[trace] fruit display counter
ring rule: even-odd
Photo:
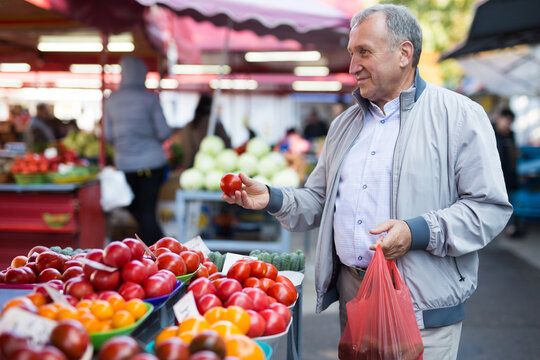
[[[37,245],[79,248],[103,248],[105,239],[105,218],[100,205],[100,184],[98,180],[88,182],[57,184],[34,184],[30,185],[8,184],[0,184],[0,241],[2,245],[2,251],[0,255],[0,266],[4,268],[10,264],[12,258]]]

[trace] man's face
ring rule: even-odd
[[[375,103],[382,108],[386,102],[390,101],[398,96],[400,90],[402,71],[400,68],[400,46],[393,50],[387,36],[386,19],[384,13],[375,13],[351,30],[348,46],[348,50],[351,56],[349,73],[355,76],[362,97],[366,98]]]

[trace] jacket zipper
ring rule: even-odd
[[[454,263],[457,271],[460,277],[459,280],[461,282],[463,282],[465,279],[461,273],[458,266],[457,261],[458,260],[454,257],[453,256]]]
[[[392,163],[391,179],[390,198],[390,218],[397,218],[397,214],[394,214],[393,203],[394,192],[393,191],[394,183],[394,179],[393,177],[396,160],[395,159],[396,155],[396,151],[397,145],[399,141],[402,128],[402,122],[401,124],[402,116],[402,98],[400,94],[399,99],[400,104],[399,107],[399,111],[400,117],[398,134],[394,148]],[[399,266],[398,259],[394,259],[395,263],[399,270]]]

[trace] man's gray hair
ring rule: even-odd
[[[422,31],[417,20],[407,7],[402,5],[386,4],[377,4],[361,11],[352,18],[350,24],[352,29],[376,13],[381,12],[386,15],[386,23],[389,35],[390,43],[393,49],[397,48],[403,41],[410,41],[413,46],[413,51],[412,66],[416,67],[419,61],[422,49]]]

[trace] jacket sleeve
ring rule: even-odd
[[[153,106],[152,113],[152,117],[156,131],[157,139],[162,142],[168,139],[172,133],[172,130],[167,123],[158,97],[156,96]]]
[[[459,256],[479,250],[485,246],[502,231],[512,213],[512,207],[508,200],[502,171],[495,140],[494,132],[485,111],[477,103],[470,103],[469,107],[465,106],[457,124],[455,142],[451,147],[454,161],[454,178],[458,196],[457,201],[447,208],[430,211],[417,218],[406,221],[411,229],[413,240],[411,249],[423,249],[437,256]]]

